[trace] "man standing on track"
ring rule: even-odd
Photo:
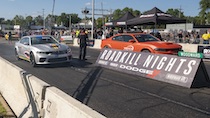
[[[80,50],[79,59],[82,60],[86,60],[85,55],[86,57],[86,49],[88,36],[85,32],[85,29],[81,29],[81,30],[78,37],[80,45]]]

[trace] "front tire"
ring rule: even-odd
[[[15,52],[16,60],[20,60],[19,56],[17,52],[17,49],[15,49]]]
[[[140,52],[148,53],[151,53],[149,50],[145,49]]]
[[[103,46],[105,47],[103,48],[110,49],[110,47],[106,45],[107,46]]]
[[[37,66],[34,55],[33,53],[30,53],[30,64],[34,67],[36,67]]]

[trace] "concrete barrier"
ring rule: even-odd
[[[74,38],[73,41],[73,46],[79,46],[78,42],[78,38]]]
[[[30,116],[29,105],[29,100],[27,99],[26,90],[23,84],[22,78],[21,77],[21,73],[25,71],[11,64],[7,61],[0,57],[0,86],[0,91],[3,97],[5,98],[9,105],[17,116],[20,116],[24,111],[24,115],[26,116]]]
[[[104,118],[106,117],[93,110],[87,106],[76,100],[70,96],[58,89],[44,82],[38,78],[30,74],[18,67],[12,64],[6,60],[0,57],[0,91],[2,95],[5,99],[17,117],[23,118],[27,118],[31,117],[36,118],[42,117],[47,118],[65,118],[69,117],[74,118]]]
[[[94,46],[91,48],[100,49],[101,49],[101,45],[102,39],[94,39],[95,41]]]
[[[45,113],[45,117],[48,118],[106,118],[95,111],[90,108],[86,106],[80,102],[71,97],[70,97],[66,94],[54,87],[51,87],[47,89],[45,99],[44,105]]]
[[[197,52],[198,48],[198,44],[189,44],[183,43],[179,43],[182,47],[183,51],[188,52]]]

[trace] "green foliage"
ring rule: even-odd
[[[123,16],[126,12],[130,12],[135,16],[137,16],[141,14],[142,13],[138,10],[134,10],[131,8],[125,7],[127,8],[121,9],[123,10],[119,9],[116,9],[113,13],[113,19],[111,20],[115,20],[118,19]]]
[[[182,12],[177,9],[173,9],[171,8],[167,10],[166,13],[167,13],[174,16],[178,17],[183,18],[185,17],[183,12]]]
[[[0,102],[0,116],[3,116],[7,114],[5,113],[7,113],[5,109]]]
[[[199,15],[201,22],[201,24],[205,24],[208,23],[209,25],[210,21],[210,17],[209,13],[210,7],[210,0],[200,0],[199,4],[200,6],[200,10]]]

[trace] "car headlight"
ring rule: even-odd
[[[168,49],[158,48],[153,49],[156,51],[166,52],[167,50]]]

